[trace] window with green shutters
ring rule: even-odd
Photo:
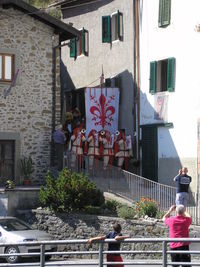
[[[170,24],[171,14],[171,0],[159,0],[159,15],[158,26],[160,27],[164,27]]]
[[[163,91],[173,92],[175,89],[175,58],[169,58],[167,59],[166,59],[158,61],[154,61],[150,62],[150,73],[149,92],[152,94],[154,94],[158,92],[165,92]]]
[[[76,58],[77,57],[81,55],[86,55],[87,57],[89,52],[88,49],[89,45],[88,44],[89,40],[88,39],[88,31],[83,28],[82,31],[81,37],[79,38],[74,38],[70,40],[70,57]]]
[[[112,16],[103,16],[102,19],[102,42],[105,43],[110,43],[116,40],[121,40],[122,42],[123,36],[123,15],[118,9],[118,11],[112,14],[110,15]]]

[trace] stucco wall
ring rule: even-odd
[[[112,1],[108,0],[104,0],[95,3],[78,7],[71,9],[63,9],[63,21],[66,23],[72,23],[75,28],[80,29],[85,28],[89,33],[89,56],[80,56],[75,60],[69,57],[70,47],[62,47],[62,60],[64,64],[64,67],[62,71],[62,76],[69,76],[71,87],[69,88],[65,82],[64,86],[64,90],[70,90],[76,88],[83,88],[88,86],[92,87],[98,85],[100,82],[100,77],[103,69],[105,78],[109,78],[118,75],[121,77],[119,128],[125,128],[127,133],[133,136],[134,126],[134,99],[134,39],[133,0],[116,0]],[[123,15],[123,41],[114,41],[112,44],[108,43],[102,43],[102,16],[111,15],[119,10]]]
[[[16,86],[12,88],[10,95],[5,100],[2,95],[3,90],[9,86],[7,83],[0,83],[0,106],[1,110],[0,117],[0,132],[6,139],[6,133],[18,133],[20,141],[20,154],[16,162],[15,168],[18,169],[19,157],[30,155],[33,159],[35,166],[35,171],[33,175],[35,182],[40,181],[48,168],[50,163],[50,146],[52,126],[52,47],[58,44],[58,36],[55,36],[52,28],[30,16],[26,15],[22,12],[10,8],[6,10],[0,8],[0,29],[1,27],[0,41],[1,45],[0,52],[15,53],[15,71],[19,68],[19,73]],[[56,108],[60,106],[60,96],[58,92],[57,97],[57,104]],[[16,180],[19,184],[19,172],[16,170]],[[54,42],[52,37],[54,34]]]

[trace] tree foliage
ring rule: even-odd
[[[61,13],[60,9],[56,8],[52,9],[47,9],[50,4],[54,2],[54,0],[25,0],[25,2],[39,9],[46,9],[46,11],[48,14],[53,16],[59,19],[61,18]]]

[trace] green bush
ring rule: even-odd
[[[146,215],[150,217],[155,218],[157,214],[158,210],[158,207],[156,202],[155,201],[148,198],[142,197],[140,201],[136,203],[137,207],[137,209],[136,209],[139,216],[144,216]]]
[[[99,215],[102,214],[102,208],[101,207],[91,206],[86,206],[84,209],[84,213],[89,214],[95,215]]]
[[[122,205],[117,208],[117,212],[118,216],[124,219],[133,219],[136,214],[136,212],[134,208],[132,207],[130,207],[126,205]]]
[[[81,173],[70,172],[68,169],[63,169],[59,174],[59,179],[53,178],[49,171],[46,176],[46,187],[42,187],[40,191],[40,201],[43,207],[49,207],[57,211],[77,211],[84,210],[84,207],[89,206],[101,206],[105,202],[103,194],[100,190],[97,189],[95,184],[89,181],[88,177]]]
[[[109,210],[110,213],[115,214],[117,213],[117,207],[120,205],[117,201],[113,200],[107,200],[106,200],[104,205],[103,203],[102,209],[106,209]]]

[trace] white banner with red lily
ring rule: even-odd
[[[98,132],[102,130],[103,129],[110,132],[111,134],[115,133],[118,128],[118,122],[119,100],[119,88],[86,88],[85,91],[85,96],[86,118],[86,135],[88,135],[92,129],[94,129]]]

